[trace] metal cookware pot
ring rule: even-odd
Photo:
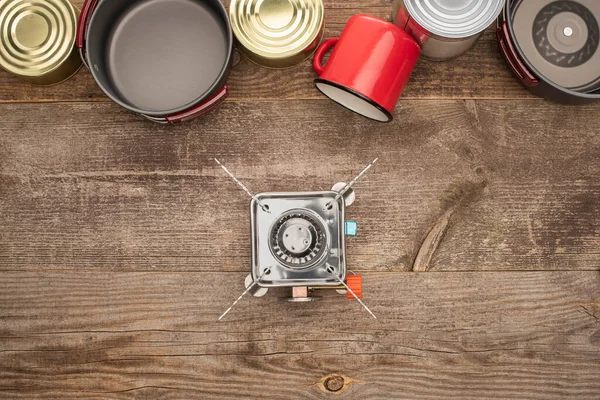
[[[72,6],[68,0],[0,0],[0,66],[21,79],[29,83],[41,85],[50,85],[62,82],[76,73],[81,66],[81,60],[75,47],[76,27],[78,10]]]
[[[600,99],[600,0],[509,0],[498,22],[497,36],[501,50],[511,69],[523,84],[534,94],[557,102],[575,104]]]
[[[496,20],[502,10],[505,0],[395,0],[393,16],[394,23],[414,37],[422,48],[422,56],[431,60],[444,61],[460,56],[472,47],[485,29]]]
[[[217,105],[228,95],[226,83],[231,66],[233,43],[233,38],[226,11],[219,0],[87,0],[81,12],[77,37],[77,45],[96,82],[109,97],[117,103],[156,122],[175,123],[191,119],[203,114]]]

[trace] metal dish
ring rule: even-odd
[[[598,46],[600,35],[599,23],[600,17],[600,3],[595,0],[520,0],[508,2],[499,20],[497,35],[501,50],[511,69],[523,84],[534,94],[555,101],[565,103],[583,103],[600,98],[600,52]]]
[[[219,0],[136,0],[132,1],[112,0],[88,0],[83,9],[78,34],[78,44],[96,82],[111,99],[122,106],[157,122],[180,122],[201,115],[221,102],[227,95],[226,81],[231,67],[233,39],[226,11]]]

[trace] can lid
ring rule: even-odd
[[[322,35],[324,16],[324,6],[322,0],[231,0],[229,13],[232,29],[243,50],[250,59],[262,65],[269,67],[288,67],[297,64],[310,56],[316,47]]]
[[[68,0],[0,0],[0,66],[13,74],[25,77],[39,77],[55,70],[69,57],[74,46],[76,30],[76,13],[74,8]]]
[[[505,0],[404,0],[404,3],[409,13],[416,21],[420,25],[428,31],[439,36],[449,38],[463,38],[475,35],[483,31],[492,23],[496,20],[503,8]]]

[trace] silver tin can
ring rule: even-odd
[[[506,0],[396,0],[394,4],[394,23],[412,35],[422,47],[422,56],[431,60],[444,61],[460,56],[472,47],[484,30],[497,19],[503,8]]]

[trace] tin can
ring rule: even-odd
[[[422,55],[430,60],[443,61],[458,57],[471,48],[486,28],[494,22],[502,11],[505,0],[396,0],[393,13],[394,23],[412,35],[422,47]]]
[[[270,68],[287,68],[297,65],[311,56],[323,37],[324,15],[324,6],[322,0],[231,0],[229,14],[232,29],[243,53],[252,61],[259,65]]]
[[[26,82],[39,85],[50,85],[62,82],[76,73],[81,66],[81,60],[75,46],[76,28],[79,11],[74,8],[68,0],[0,0],[0,66]]]

